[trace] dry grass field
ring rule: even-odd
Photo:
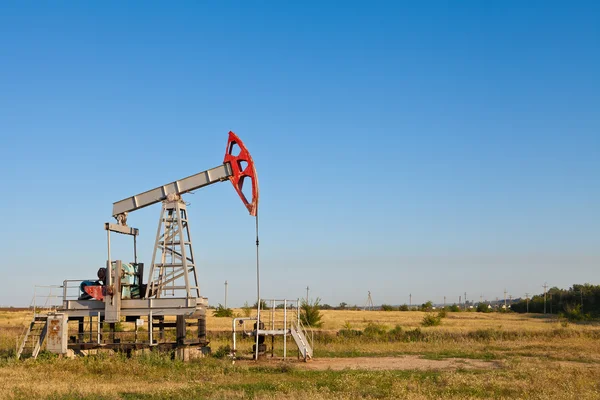
[[[278,340],[275,345],[276,358],[259,361],[220,359],[209,357],[185,363],[171,358],[169,354],[149,353],[128,359],[120,354],[105,354],[69,360],[43,354],[36,360],[16,361],[13,356],[16,338],[31,318],[27,312],[0,312],[0,398],[105,399],[165,398],[184,399],[190,398],[325,399],[385,398],[426,399],[519,399],[600,399],[600,326],[595,324],[572,324],[538,315],[462,313],[448,313],[439,326],[423,327],[421,323],[425,312],[323,311],[323,327],[315,332],[315,360],[308,363],[297,362],[294,351],[288,350],[289,362],[281,362],[282,346]],[[231,319],[209,317],[207,322],[214,352],[230,344]],[[241,340],[240,355],[250,352],[251,341]]]

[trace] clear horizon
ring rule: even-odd
[[[566,288],[577,283],[600,283],[600,113],[600,3],[523,2],[509,1],[496,4],[468,1],[453,6],[437,1],[414,4],[379,2],[372,4],[349,1],[342,6],[309,1],[298,5],[274,2],[252,5],[244,2],[123,4],[118,2],[41,4],[30,1],[0,4],[0,133],[3,194],[0,198],[2,271],[0,305],[27,306],[35,285],[60,285],[64,279],[92,279],[106,258],[106,238],[102,223],[110,221],[112,202],[221,164],[229,129],[241,137],[255,160],[260,183],[261,294],[263,298],[304,298],[308,284],[311,297],[334,306],[342,302],[364,306],[370,290],[375,304],[405,304],[411,292],[414,304],[463,296],[502,298],[504,288],[515,297],[543,292],[542,284]],[[213,305],[224,302],[224,280],[229,281],[229,305],[256,302],[254,223],[228,182],[186,194],[202,295]],[[128,224],[139,229],[139,259],[149,266],[160,206],[154,206],[129,214]],[[128,261],[132,256],[129,239],[115,238],[113,255]]]

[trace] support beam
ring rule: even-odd
[[[113,216],[116,217],[119,215],[134,211],[166,200],[168,195],[179,195],[222,181],[228,180],[232,173],[231,165],[228,163],[219,166],[199,173],[170,183],[131,197],[124,199],[113,204]]]

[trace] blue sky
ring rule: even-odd
[[[540,292],[542,283],[564,287],[580,282],[600,283],[600,74],[600,6],[595,2],[428,2],[184,2],[104,3],[64,2],[2,2],[0,8],[0,176],[3,186],[0,198],[2,273],[0,304],[28,304],[35,284],[59,284],[64,279],[92,278],[107,256],[103,223],[109,220],[114,201],[221,164],[228,131],[233,129],[245,142],[255,160],[260,179],[261,279],[263,297],[301,297],[307,285],[324,303],[364,304],[370,289],[375,303],[406,304],[410,292],[414,302],[456,300],[463,292],[475,299],[502,297],[504,288],[515,297]],[[202,292],[214,304],[223,301],[223,281],[228,280],[231,306],[255,299],[254,224],[229,183],[210,186],[187,197]],[[139,258],[149,264],[160,206],[155,206],[130,214],[129,223],[140,229]],[[130,259],[129,241],[115,238],[114,257]]]

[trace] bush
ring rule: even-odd
[[[447,312],[445,308],[443,308],[439,310],[438,314],[438,318],[440,318],[441,319],[446,317],[447,316]]]
[[[387,332],[387,330],[385,326],[380,324],[376,324],[371,322],[365,328],[363,332],[365,336],[369,337],[370,338],[376,338],[385,336]]]
[[[488,304],[483,303],[479,303],[477,306],[476,311],[479,312],[487,313],[492,312],[492,310],[489,306]]]
[[[213,312],[213,316],[216,317],[233,317],[233,310],[229,308],[225,308],[223,305],[219,304]]]
[[[409,311],[409,309],[408,305],[404,304],[399,307],[399,311]]]
[[[399,325],[397,325],[392,329],[388,332],[390,339],[393,340],[399,341],[403,339],[404,339],[404,333],[401,326]]]
[[[587,320],[592,318],[589,314],[584,314],[581,309],[581,304],[567,304],[565,307],[565,311],[560,315],[563,317],[572,322],[582,321]]]
[[[231,347],[230,349],[229,345],[222,345],[213,353],[213,357],[221,359],[231,354]]]
[[[454,304],[447,308],[451,312],[459,312],[461,311],[458,305]]]
[[[321,321],[322,316],[319,309],[320,297],[313,301],[315,302],[310,303],[302,299],[300,310],[300,318],[303,324],[307,325],[311,327],[321,327],[323,323]]]
[[[406,331],[405,337],[407,341],[415,342],[424,340],[424,336],[421,330],[418,327],[412,330]]]
[[[358,337],[363,335],[363,332],[359,330],[349,329],[344,328],[338,331],[338,336],[345,338],[351,338]]]
[[[394,311],[394,307],[390,305],[386,304],[382,304],[381,306],[381,310],[384,311]]]
[[[253,308],[249,306],[248,302],[245,302],[243,307],[242,308],[242,312],[243,310],[244,317],[250,317],[251,315],[252,309]]]
[[[441,324],[441,317],[438,316],[440,315],[435,315],[431,313],[427,313],[424,317],[421,324],[425,327],[433,326],[437,326]]]
[[[420,310],[423,311],[428,312],[432,311],[433,307],[433,303],[431,301],[427,301],[427,302],[421,305]]]

